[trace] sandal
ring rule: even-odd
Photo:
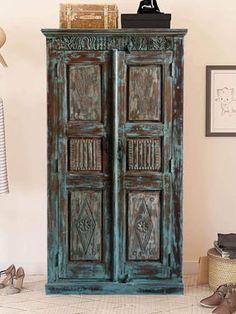
[[[25,275],[24,269],[21,267],[19,267],[16,272],[15,280],[13,284],[9,286],[5,289],[4,290],[4,295],[11,295],[15,294],[20,293],[23,286],[23,282]]]
[[[0,271],[0,278],[3,275],[5,275],[5,277],[0,283],[0,289],[4,288],[10,283],[12,284],[13,283],[13,279],[16,273],[16,270],[14,265],[13,264],[11,265],[5,270]]]

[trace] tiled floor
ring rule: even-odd
[[[157,314],[161,313],[186,314],[190,314],[211,313],[211,310],[203,308],[199,306],[199,300],[204,297],[209,295],[211,292],[207,286],[196,286],[194,276],[187,276],[185,279],[185,296],[175,296],[171,295],[165,296],[152,296],[154,295],[141,296],[137,295],[133,296],[112,295],[96,296],[46,296],[44,290],[45,280],[45,276],[31,276],[25,279],[24,288],[20,294],[8,296],[4,296],[4,288],[0,292],[0,314],[31,314],[35,313],[42,314]]]

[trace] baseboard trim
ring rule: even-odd
[[[46,275],[47,273],[47,267],[46,263],[39,263],[35,262],[28,263],[30,262],[18,261],[20,262],[15,262],[15,264],[16,268],[20,266],[22,266],[24,269],[26,274],[29,275]],[[9,266],[12,262],[6,261],[8,262],[1,261],[1,267],[0,269],[4,269]]]
[[[198,261],[184,261],[183,266],[183,271],[184,275],[195,274],[199,273],[198,272],[198,265],[199,265]]]

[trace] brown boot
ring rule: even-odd
[[[212,313],[219,314],[231,314],[235,312],[236,310],[236,292],[231,290],[231,291],[228,292],[224,300]]]
[[[232,284],[226,284],[219,286],[214,293],[210,296],[201,300],[200,303],[203,307],[212,308],[219,306],[224,300],[225,297],[230,287],[232,287]]]

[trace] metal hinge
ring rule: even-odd
[[[59,261],[59,253],[57,253],[55,257],[55,267],[58,267]]]
[[[55,162],[55,172],[58,173],[59,165],[58,159],[56,159]]]
[[[168,257],[168,266],[171,267],[171,254],[169,252]]]
[[[170,173],[174,173],[174,161],[175,160],[171,159],[169,161],[169,171]]]
[[[54,68],[55,74],[55,78],[57,79],[59,76],[59,63],[56,63],[55,66],[55,70]]]
[[[169,73],[170,77],[173,77],[174,75],[174,67],[173,63],[174,62],[170,63],[169,68]]]
[[[172,277],[172,272],[173,274],[172,267],[171,259],[171,255],[169,252],[168,256],[168,260],[169,274],[169,276],[170,280]]]

